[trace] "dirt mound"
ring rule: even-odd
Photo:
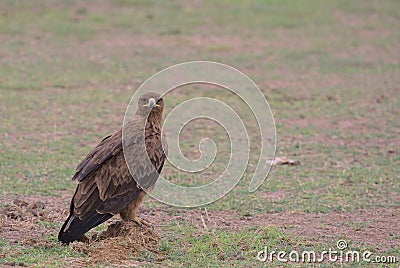
[[[121,261],[127,261],[143,250],[146,250],[158,254],[157,250],[160,245],[160,238],[156,232],[153,229],[139,226],[135,223],[118,221],[118,222],[111,224],[106,231],[104,231],[98,235],[93,235],[93,237],[84,242],[76,242],[71,244],[71,247],[75,250],[88,256],[85,261],[92,263],[107,263],[111,264],[116,263],[121,264]]]
[[[28,198],[26,199],[5,199],[0,200],[1,205],[0,208],[0,237],[7,240],[11,243],[19,243],[17,244],[25,243],[25,240],[34,239],[39,239],[56,231],[54,226],[50,224],[58,219],[59,213],[55,211],[51,204],[43,202],[37,198]]]
[[[38,217],[42,220],[46,219],[45,218],[45,204],[42,202],[38,202],[40,201],[29,203],[23,200],[18,199],[14,199],[13,203],[6,207],[0,210],[0,214],[1,214],[12,219],[19,219],[24,221],[34,217]]]
[[[6,204],[0,210],[0,237],[4,238],[11,244],[16,244],[38,248],[50,248],[58,246],[53,240],[45,239],[49,235],[53,235],[58,233],[59,229],[69,212],[67,208],[69,200],[63,202],[63,198],[57,197],[24,196],[23,198],[4,198],[0,200],[1,204]],[[133,266],[140,265],[147,262],[147,259],[142,259],[132,260],[132,257],[139,256],[139,253],[146,251],[154,253],[156,260],[151,260],[151,264],[158,261],[163,257],[157,252],[160,244],[160,236],[151,228],[140,227],[135,223],[126,223],[118,221],[109,225],[108,229],[100,233],[96,233],[84,242],[75,242],[71,244],[72,249],[78,252],[83,253],[88,256],[76,258],[65,258],[64,260],[72,266],[77,267],[93,266],[94,263],[106,263],[112,265],[120,265]],[[0,259],[15,253],[9,252],[0,252]],[[50,224],[55,222],[59,225]],[[5,263],[0,263],[0,266]]]

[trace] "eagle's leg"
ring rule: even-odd
[[[120,215],[123,221],[130,221],[134,222],[138,225],[143,228],[143,226],[151,227],[150,223],[147,221],[141,218],[136,215],[137,211],[141,205],[146,194],[143,190],[137,198],[130,203],[125,209],[120,212]]]

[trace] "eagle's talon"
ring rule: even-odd
[[[152,225],[147,221],[142,218],[136,216],[132,221],[134,222],[140,227],[144,229],[147,229],[144,227],[151,228],[153,229]]]

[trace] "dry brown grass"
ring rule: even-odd
[[[157,254],[160,243],[160,237],[155,231],[150,228],[139,227],[136,223],[118,221],[110,225],[107,230],[97,235],[96,234],[86,242],[74,242],[71,246],[75,251],[86,254],[85,263],[88,262],[92,265],[95,263],[106,263],[114,265],[120,264],[133,265],[139,262],[132,262],[132,258],[142,251],[146,250]]]

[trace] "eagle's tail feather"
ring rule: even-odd
[[[99,225],[112,217],[113,215],[109,213],[105,214],[100,214],[95,211],[88,215],[86,215],[82,220],[72,214],[68,218],[62,227],[60,231],[58,236],[58,240],[64,243],[69,243],[79,239],[88,231],[93,228]]]

